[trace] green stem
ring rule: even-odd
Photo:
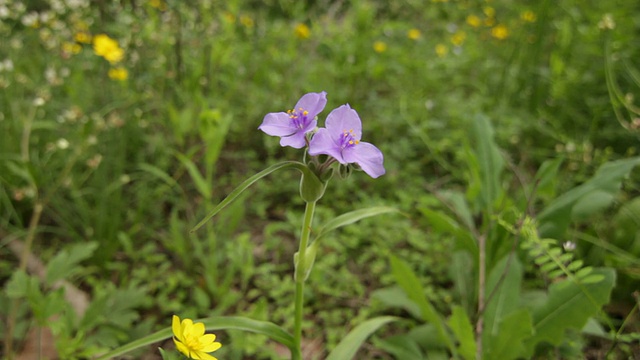
[[[308,202],[306,205],[304,219],[301,231],[301,237],[298,254],[298,259],[295,271],[295,281],[296,285],[295,290],[294,336],[294,347],[297,351],[292,354],[292,360],[300,360],[302,331],[302,325],[304,290],[304,285],[307,265],[305,255],[310,236],[311,228],[316,202]]]

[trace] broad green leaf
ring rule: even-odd
[[[387,306],[392,307],[401,308],[409,312],[413,316],[417,318],[421,318],[421,311],[417,304],[409,299],[404,291],[400,287],[394,286],[390,287],[376,290],[372,293],[372,297],[382,302]]]
[[[331,352],[325,360],[351,360],[365,340],[382,326],[390,322],[398,320],[398,318],[390,316],[384,316],[367,320],[357,326],[347,334],[344,338]]]
[[[56,281],[63,279],[73,274],[73,272],[77,270],[78,264],[82,261],[92,256],[98,245],[97,241],[73,245],[57,253],[49,262],[46,269],[46,276],[45,280],[48,285],[52,285]]]
[[[435,211],[425,207],[419,209],[433,228],[439,232],[452,234],[456,238],[457,248],[465,250],[477,256],[478,250],[477,243],[469,231],[464,228],[454,219],[441,211]]]
[[[407,264],[395,256],[390,255],[390,259],[393,275],[397,283],[405,292],[410,300],[414,301],[420,307],[422,318],[426,321],[432,323],[437,329],[440,340],[455,354],[456,352],[454,342],[450,335],[447,331],[445,327],[444,321],[436,311],[431,302],[427,299],[423,288],[419,279]]]
[[[576,221],[585,220],[592,214],[602,211],[609,207],[615,198],[615,193],[598,190],[594,190],[587,195],[578,199],[572,208],[571,214],[571,218]]]
[[[583,198],[587,197],[596,192],[605,192],[614,195],[618,192],[622,181],[631,171],[634,167],[640,165],[640,157],[632,158],[605,163],[601,166],[593,177],[586,182],[570,190],[557,198],[539,214],[538,218],[540,225],[539,229],[541,237],[561,238],[570,223],[572,210],[575,204]],[[602,208],[602,204],[596,208],[590,209],[594,212]],[[582,210],[581,215],[589,215],[588,211]]]
[[[241,330],[264,335],[286,346],[291,349],[294,343],[292,335],[287,332],[280,327],[270,322],[260,321],[242,317],[233,317],[217,316],[193,321],[195,322],[203,322],[207,331],[225,330]],[[172,329],[169,327],[149,335],[118,348],[107,353],[98,358],[98,360],[105,360],[124,355],[135,350],[164,340],[172,337]]]
[[[485,308],[484,317],[483,339],[484,349],[484,357],[488,359],[495,358],[492,353],[493,345],[501,334],[501,323],[507,316],[519,309],[520,293],[521,284],[523,273],[522,267],[516,255],[512,254],[504,257],[498,262],[490,272],[485,292],[486,299],[487,303]]]
[[[302,171],[301,167],[307,168],[304,164],[292,161],[285,161],[271,166],[247,179],[237,187],[221,202],[202,220],[193,228],[192,227],[191,232],[195,232],[220,211],[236,199],[240,194],[257,181],[277,170],[285,168],[297,168]]]
[[[482,185],[482,190],[480,194],[484,206],[491,206],[501,193],[500,176],[504,166],[504,160],[500,153],[500,149],[494,140],[494,132],[489,119],[484,114],[477,114],[472,121],[472,137],[474,144],[474,150],[479,166]]]
[[[212,197],[212,186],[208,182],[202,175],[196,165],[187,157],[180,153],[174,154],[187,170],[193,181],[198,191],[206,200],[210,200]]]
[[[460,355],[467,360],[476,360],[476,346],[474,333],[472,325],[464,308],[455,305],[452,310],[452,314],[448,322],[449,326],[456,337],[458,341],[458,350]]]
[[[405,334],[406,335],[398,335],[389,337],[383,340],[378,340],[374,342],[375,346],[393,355],[397,359],[407,359],[418,360],[425,359],[424,355],[420,347],[415,341]]]
[[[370,207],[349,212],[341,215],[329,221],[319,230],[318,234],[315,238],[314,242],[318,240],[325,235],[330,232],[341,227],[352,224],[366,218],[389,213],[398,212],[395,208],[381,206],[379,207]]]
[[[558,177],[558,171],[564,159],[559,157],[554,159],[543,162],[535,176],[536,188],[536,195],[547,199],[551,199],[555,196],[556,184]]]
[[[451,258],[449,270],[449,275],[453,281],[455,294],[456,294],[463,308],[469,313],[473,312],[475,305],[474,299],[476,295],[476,289],[475,285],[476,281],[474,261],[471,255],[466,251],[456,251]]]
[[[544,304],[533,309],[533,319],[534,335],[525,340],[526,352],[525,357],[531,357],[536,345],[541,342],[547,342],[553,345],[558,345],[563,341],[565,332],[568,328],[580,329],[586,324],[589,318],[597,315],[603,305],[609,302],[611,292],[615,283],[615,270],[607,268],[593,269],[593,273],[604,277],[601,282],[585,284],[567,280],[551,285],[547,300]]]
[[[582,334],[590,335],[591,336],[595,336],[606,339],[611,339],[612,335],[605,331],[605,330],[601,324],[597,320],[593,318],[589,318],[588,320],[581,330]]]
[[[499,325],[499,332],[492,339],[490,354],[486,359],[492,359],[509,360],[523,357],[526,350],[522,340],[532,336],[533,330],[531,314],[528,309],[520,309],[504,317]]]

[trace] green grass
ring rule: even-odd
[[[375,290],[394,285],[387,258],[390,253],[409,262],[439,312],[447,316],[456,297],[448,256],[456,245],[455,237],[432,226],[420,209],[425,207],[448,213],[432,193],[447,190],[469,195],[471,120],[485,115],[493,125],[496,141],[509,165],[501,182],[514,208],[525,209],[537,168],[547,160],[563,157],[558,176],[532,205],[537,213],[556,196],[589,179],[602,163],[636,155],[640,131],[634,99],[640,96],[633,60],[638,57],[637,30],[637,7],[627,1],[492,2],[450,1],[322,1],[309,4],[285,0],[212,2],[202,0],[193,5],[168,0],[160,9],[145,1],[92,2],[91,6],[52,8],[47,1],[30,2],[23,10],[17,1],[6,1],[8,15],[0,24],[0,241],[1,318],[9,320],[12,299],[32,299],[17,303],[13,340],[18,350],[35,318],[39,294],[28,289],[6,290],[22,259],[9,245],[18,240],[45,264],[65,249],[92,241],[100,245],[93,254],[74,263],[77,269],[64,278],[91,297],[90,317],[83,320],[67,311],[51,326],[65,355],[98,353],[170,325],[171,314],[194,318],[216,315],[244,315],[293,328],[293,258],[304,205],[298,197],[299,175],[293,171],[271,174],[195,234],[188,231],[240,182],[280,160],[299,160],[299,153],[256,130],[266,113],[287,110],[304,92],[327,91],[327,111],[348,102],[363,118],[363,140],[376,144],[385,154],[386,175],[374,181],[361,172],[344,181],[333,180],[317,209],[317,224],[360,207],[384,205],[398,208],[409,217],[384,216],[342,229],[325,240],[311,276],[303,333],[329,351],[360,321],[390,311],[370,296]],[[623,278],[612,302],[629,304],[638,272],[637,216],[638,170],[625,182],[614,206],[572,225],[579,252],[592,266],[615,266]],[[224,345],[218,358],[269,358],[276,348],[264,338],[231,331],[219,335]],[[123,61],[114,65],[94,53],[91,45],[74,41],[78,32],[110,35],[124,51]],[[108,70],[121,67],[129,71],[126,81],[110,79]],[[51,284],[39,284],[42,296],[58,297]],[[606,13],[615,20],[615,29],[598,27]],[[605,252],[599,240],[621,248],[626,252]],[[295,35],[300,23],[310,28],[308,39]],[[508,36],[499,40],[492,31],[502,23]],[[361,355],[389,358],[368,346]],[[617,103],[610,100],[611,80],[616,86]],[[526,10],[537,16],[533,23],[522,18]],[[42,206],[42,216],[34,220],[35,207]],[[480,18],[480,26],[471,25],[470,15]],[[420,32],[415,40],[407,35],[413,28]],[[385,43],[384,51],[375,51],[374,43]],[[30,20],[37,12],[42,20],[30,25]],[[69,52],[66,44],[75,44],[77,53]],[[5,324],[0,330],[5,339],[9,333]],[[621,224],[617,234],[611,218]]]

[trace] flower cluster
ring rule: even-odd
[[[326,120],[324,128],[317,129],[317,116],[324,108],[327,102],[326,92],[308,93],[301,98],[293,109],[286,112],[270,113],[266,115],[259,129],[269,135],[281,137],[280,146],[290,146],[298,149],[307,146],[309,155],[314,156],[325,155],[330,156],[323,168],[336,161],[343,165],[356,164],[366,173],[372,177],[377,178],[385,173],[382,152],[372,144],[361,141],[362,131],[362,125],[358,113],[347,104],[341,106],[331,111]]]
[[[116,65],[122,61],[124,57],[124,50],[119,45],[117,41],[104,34],[100,34],[93,37],[93,47],[95,54],[102,57],[112,65]],[[117,66],[110,69],[107,75],[112,79],[122,81],[126,80],[128,77],[128,72],[123,66]]]
[[[120,48],[117,41],[111,38],[105,34],[100,34],[93,37],[93,42],[94,52],[108,61],[112,64],[118,63],[122,60],[124,55],[124,51]]]

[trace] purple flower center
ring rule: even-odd
[[[289,116],[293,125],[298,128],[301,129],[305,128],[311,119],[308,119],[308,116],[309,112],[301,107],[297,109],[299,110],[288,110],[287,113]]]
[[[351,128],[351,130],[343,130],[343,133],[340,139],[340,146],[341,150],[352,147],[358,144],[360,141],[355,138],[354,132]]]

